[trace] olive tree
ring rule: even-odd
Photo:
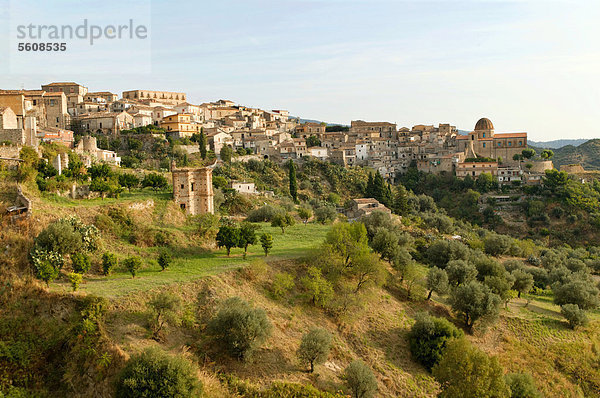
[[[429,270],[427,277],[426,284],[429,291],[427,298],[427,300],[431,299],[432,294],[434,291],[439,294],[444,294],[448,291],[449,285],[448,275],[447,275],[446,271],[436,267],[434,267]]]
[[[409,334],[409,340],[411,353],[415,359],[429,370],[439,361],[445,348],[447,343],[450,339],[463,337],[463,333],[447,320],[443,318],[433,317],[426,313],[419,313],[415,316],[416,321],[413,325]]]
[[[454,311],[458,313],[463,317],[465,325],[470,329],[472,329],[476,321],[484,317],[491,318],[498,316],[501,301],[500,297],[492,292],[490,288],[479,282],[475,281],[471,281],[455,288],[450,295],[450,302]]]
[[[314,370],[314,365],[322,363],[326,360],[329,354],[331,347],[332,336],[327,330],[320,328],[316,328],[303,335],[297,354],[300,360],[309,364],[311,374]]]
[[[263,309],[253,308],[249,303],[238,297],[233,297],[226,300],[220,305],[220,309],[208,324],[207,330],[208,334],[228,352],[232,355],[240,359],[248,358],[253,352],[263,344],[270,335],[272,330],[272,325]]]
[[[352,392],[352,398],[369,398],[374,396],[377,389],[377,381],[371,369],[361,360],[353,360],[345,370],[344,375],[347,383]]]

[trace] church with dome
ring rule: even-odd
[[[505,163],[509,163],[513,162],[513,155],[521,153],[523,149],[527,148],[527,133],[522,132],[518,133],[495,133],[493,123],[487,118],[481,118],[477,122],[473,131],[467,135],[462,135],[457,137],[459,151],[465,152],[466,158],[470,158],[483,157],[496,159],[501,158]]]

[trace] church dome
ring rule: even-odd
[[[492,130],[495,128],[494,127],[492,123],[489,119],[485,118],[482,118],[476,123],[474,131],[483,130]]]

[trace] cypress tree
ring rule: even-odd
[[[365,196],[368,197],[373,197],[374,193],[373,175],[374,174],[370,173],[369,174],[368,180],[365,192]]]
[[[289,171],[289,186],[290,194],[295,202],[297,202],[297,186],[296,173],[296,169],[295,165],[291,159],[290,159],[288,163]]]
[[[385,181],[379,172],[377,172],[374,177],[373,182],[373,197],[382,203],[386,202],[385,201],[386,191],[386,185]]]
[[[408,194],[406,188],[401,184],[399,184],[396,189],[396,194],[394,200],[394,209],[397,214],[401,215],[405,215],[410,211],[408,200]]]
[[[206,147],[207,145],[207,141],[206,136],[202,130],[200,133],[199,139],[199,143],[198,141],[201,157],[202,159],[206,159],[207,153]]]

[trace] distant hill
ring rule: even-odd
[[[588,139],[559,139],[561,140],[543,141],[536,141],[528,140],[529,145],[531,146],[550,149],[556,149],[567,146],[578,146],[588,141]]]
[[[591,139],[577,146],[569,145],[561,147],[562,148],[553,149],[554,153],[553,161],[556,168],[562,165],[569,164],[575,164],[580,163],[587,170],[600,170],[600,139]],[[530,146],[534,148],[538,154],[544,147],[537,147],[530,142]]]

